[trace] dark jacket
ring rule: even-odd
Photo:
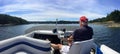
[[[82,41],[92,39],[93,33],[93,29],[91,27],[87,26],[84,26],[80,27],[80,28],[75,30],[73,33],[73,37],[74,41]]]

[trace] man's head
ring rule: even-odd
[[[87,17],[83,16],[81,16],[80,19],[80,26],[87,26],[88,25],[88,21]]]

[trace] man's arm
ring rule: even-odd
[[[51,43],[51,47],[53,47],[55,49],[61,49],[62,47],[62,45],[60,44],[55,44]]]

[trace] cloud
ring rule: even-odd
[[[63,11],[65,12],[60,11],[52,10],[50,11],[46,11],[41,13],[39,12],[35,13],[31,13],[27,14],[17,15],[20,17],[25,17],[23,18],[28,19],[29,17],[29,21],[33,20],[34,21],[42,20],[43,21],[44,20],[45,22],[45,19],[48,20],[46,19],[50,20],[51,19],[52,21],[54,19],[55,21],[56,18],[61,19],[68,18],[68,20],[72,20],[74,18],[78,18],[79,20],[79,17],[84,15],[88,17],[90,19],[95,19],[97,17],[102,17],[106,15],[104,15],[93,13],[91,15],[91,12],[87,12],[77,13],[71,13],[67,12]],[[49,18],[50,18],[50,19],[49,19]]]
[[[0,8],[1,9],[3,10],[3,13],[13,12],[20,11],[27,11],[25,10],[30,11],[40,11],[44,10],[39,8],[44,8],[44,5],[34,4],[12,4],[10,5],[6,5]]]
[[[15,16],[21,17],[27,20],[31,21],[31,20],[35,21],[40,20],[48,20],[52,19],[50,20],[57,18],[62,19],[67,18],[65,19],[72,20],[73,18],[77,19],[81,16],[84,15],[91,19],[91,20],[99,17],[103,17],[106,16],[107,13],[111,11],[111,10],[116,8],[117,7],[113,7],[109,6],[111,7],[110,11],[106,6],[101,5],[98,1],[99,0],[73,0],[75,1],[71,0],[21,0],[23,1],[17,0],[12,1],[10,0],[3,0],[5,1],[0,1],[0,3],[2,2],[4,3],[0,4],[1,5],[2,5],[0,9],[0,13],[4,13],[9,14]]]

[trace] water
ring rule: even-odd
[[[93,27],[94,33],[93,39],[94,38],[96,43],[99,45],[104,44],[117,51],[120,52],[120,43],[119,45],[120,41],[119,38],[120,40],[120,28],[110,28],[103,25],[101,25],[89,24],[90,27],[91,25],[92,29]],[[24,35],[22,34],[28,33],[34,30],[38,30],[38,29],[42,30],[46,29],[44,30],[51,30],[55,28],[55,24],[28,24],[24,25],[18,25],[14,26],[0,27],[0,40],[3,40],[14,37],[20,35]],[[79,28],[79,24],[59,24],[58,27],[59,29],[66,28],[68,30],[76,30],[74,29]]]

